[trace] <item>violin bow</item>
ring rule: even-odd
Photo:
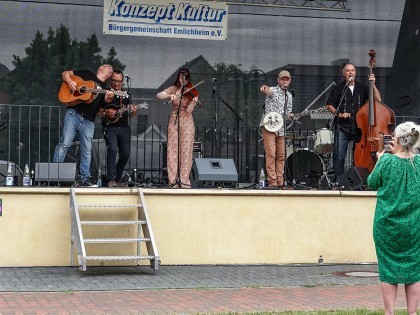
[[[202,80],[201,81],[194,85],[190,88],[188,89],[178,96],[176,97],[179,98],[180,98],[180,97],[185,95],[187,93],[192,90],[196,87],[205,82],[206,81]],[[172,102],[172,100],[170,100],[166,102],[163,104],[168,104]]]

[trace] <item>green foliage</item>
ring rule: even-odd
[[[116,57],[117,53],[113,46],[105,59],[100,55],[101,51],[96,34],[92,34],[86,41],[79,41],[75,39],[71,40],[68,28],[62,25],[54,31],[50,27],[46,39],[40,31],[37,31],[34,38],[30,44],[25,50],[26,57],[13,56],[13,64],[16,68],[8,74],[0,83],[0,89],[9,95],[11,104],[34,104],[47,105],[58,104],[57,93],[61,83],[61,73],[66,70],[73,69],[88,69],[95,72],[101,64],[108,63],[119,69],[124,70],[125,66]]]

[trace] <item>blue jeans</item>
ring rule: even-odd
[[[347,155],[348,147],[349,142],[352,141],[351,134],[346,133],[341,130],[337,130],[337,126],[334,135],[334,143],[333,164],[335,172],[334,181],[339,176],[344,173],[344,168],[345,160]]]
[[[80,143],[80,173],[82,182],[90,178],[91,151],[94,132],[94,123],[77,113],[75,109],[69,108],[66,112],[60,142],[55,149],[53,161],[56,162],[63,162],[68,150],[71,146],[76,135],[78,135]]]

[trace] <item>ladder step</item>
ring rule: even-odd
[[[146,242],[150,241],[150,238],[95,238],[91,239],[84,239],[84,243],[121,243],[140,242]]]
[[[144,260],[153,259],[157,259],[160,257],[150,256],[86,256],[86,260]]]
[[[135,208],[142,207],[142,204],[79,204],[78,207],[81,208],[87,208],[91,207],[100,208]]]
[[[135,221],[81,221],[79,222],[83,225],[125,225],[146,224],[146,221],[137,220]]]

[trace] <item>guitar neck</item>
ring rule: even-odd
[[[100,94],[100,93],[105,94],[107,90],[101,89],[88,88],[84,88],[83,90],[84,92]],[[127,95],[128,94],[124,91],[113,91],[116,96],[126,97]]]

